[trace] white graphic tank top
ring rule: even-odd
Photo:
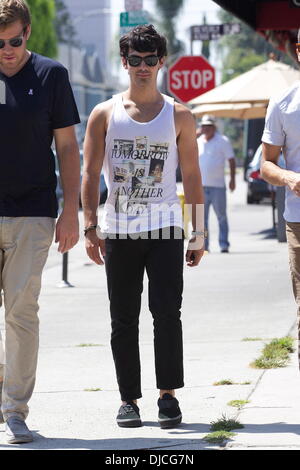
[[[178,163],[178,156],[174,116],[174,99],[163,94],[164,104],[162,110],[153,120],[143,123],[138,122],[132,119],[124,108],[122,94],[113,95],[113,110],[108,127],[105,144],[105,155],[103,165],[103,171],[108,191],[108,195],[101,224],[101,230],[105,233],[134,233],[145,232],[171,226],[177,226],[182,227],[182,211],[176,191],[176,170]]]

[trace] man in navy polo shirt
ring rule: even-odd
[[[78,210],[80,171],[79,153],[73,126],[80,121],[66,69],[57,62],[29,51],[26,47],[31,31],[29,9],[24,0],[1,0],[0,5],[0,221],[0,289],[4,294],[6,340],[5,345],[5,367],[0,367],[0,393],[2,389],[2,405],[0,413],[0,420],[5,421],[8,443],[30,442],[32,435],[25,423],[28,412],[28,402],[32,394],[35,381],[38,347],[38,301],[42,272],[55,231],[55,240],[61,253],[69,250],[78,242]],[[55,226],[57,214],[55,162],[51,146],[54,136],[64,194],[64,209]]]

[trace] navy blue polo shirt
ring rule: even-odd
[[[23,216],[38,216],[57,217],[55,161],[51,147],[54,129],[63,128],[79,123],[80,121],[72,90],[69,82],[67,70],[60,63],[32,52],[30,58],[21,70],[12,77],[8,77],[0,72],[0,216],[16,217]]]

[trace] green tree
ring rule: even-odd
[[[184,3],[184,0],[156,0],[156,5],[159,12],[161,16],[161,28],[167,38],[168,42],[168,52],[169,56],[178,54],[183,51],[184,46],[182,42],[176,38],[176,34],[175,21],[178,14]]]
[[[225,35],[219,42],[218,46],[221,51],[223,56],[222,60],[223,64],[222,82],[226,82],[228,80],[249,70],[255,66],[268,60],[269,55],[272,51],[277,57],[280,53],[274,49],[264,38],[240,20],[225,10],[219,10],[219,17],[222,23],[240,23],[241,30],[239,34],[229,35]]]
[[[33,51],[48,57],[55,57],[57,53],[57,38],[54,25],[55,13],[55,0],[26,0],[30,8],[32,19],[32,32],[28,44],[29,49],[33,50]]]
[[[239,34],[229,35],[223,36],[218,42],[218,51],[220,51],[222,66],[222,83],[239,75],[268,60],[270,52],[274,53],[278,58],[279,52],[274,49],[264,38],[240,20],[225,10],[220,10],[219,15],[221,23],[240,23],[241,30]],[[246,155],[243,154],[244,140],[244,131],[245,121],[236,119],[224,119],[224,133],[230,140],[233,146],[237,158],[242,160]]]

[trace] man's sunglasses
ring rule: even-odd
[[[24,37],[26,30],[27,27],[26,26],[23,30],[22,36],[15,37],[8,40],[0,39],[0,49],[2,49],[6,46],[5,45],[7,41],[11,47],[19,47],[22,45]]]
[[[137,56],[133,55],[131,55],[126,57],[130,66],[135,67],[140,66],[143,60],[147,66],[153,67],[151,66],[156,66],[159,60],[159,57],[156,55],[151,55],[144,57]]]

